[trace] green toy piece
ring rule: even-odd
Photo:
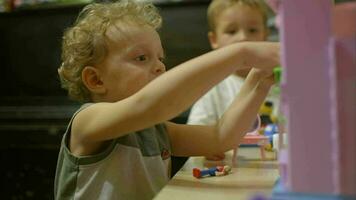
[[[278,83],[279,84],[281,80],[282,73],[282,69],[281,66],[277,66],[277,67],[273,69],[274,76],[276,83]]]

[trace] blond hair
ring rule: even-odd
[[[161,26],[162,20],[157,8],[151,3],[132,0],[123,0],[113,3],[95,3],[87,5],[80,13],[74,25],[65,31],[62,44],[62,63],[58,71],[61,82],[62,88],[66,89],[70,98],[83,102],[87,102],[91,101],[91,96],[89,91],[84,84],[81,77],[81,73],[85,66],[98,64],[107,56],[107,39],[106,31],[112,26],[116,26],[119,21],[121,26],[129,23],[138,26],[147,25],[157,30]]]
[[[267,27],[268,12],[268,8],[264,2],[263,0],[212,0],[208,8],[207,15],[208,23],[210,32],[211,31],[215,31],[216,25],[216,20],[219,15],[226,9],[234,5],[239,3],[245,5],[258,9],[262,15],[265,27]]]

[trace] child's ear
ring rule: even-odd
[[[84,84],[91,93],[98,94],[104,94],[106,91],[106,89],[101,79],[100,72],[97,68],[90,66],[86,66],[82,71],[82,80]]]
[[[210,31],[208,33],[208,37],[210,44],[212,48],[213,49],[217,49],[218,47],[217,41],[217,37],[215,33],[216,32]]]

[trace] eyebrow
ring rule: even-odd
[[[258,22],[250,22],[246,24],[249,24],[247,25],[259,26]],[[263,27],[263,24],[262,25]]]
[[[239,25],[234,22],[231,22],[224,24],[225,25],[224,29],[229,29],[239,27]]]
[[[140,44],[136,44],[132,46],[130,46],[126,48],[125,48],[124,52],[126,53],[130,53],[130,52],[135,50],[136,49],[142,50],[140,49],[142,49],[146,51],[146,50],[150,48],[147,48],[148,45],[144,43],[138,43]],[[166,56],[164,48],[162,46],[162,57],[165,58]]]

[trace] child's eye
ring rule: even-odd
[[[141,55],[137,57],[134,59],[137,61],[143,61],[147,60],[147,56],[145,55]]]
[[[163,63],[165,59],[164,57],[160,57],[159,60]]]
[[[257,33],[258,31],[258,29],[252,28],[248,30],[250,31],[248,32],[253,33]]]
[[[236,33],[236,30],[230,30],[226,31],[226,33],[231,35]]]

